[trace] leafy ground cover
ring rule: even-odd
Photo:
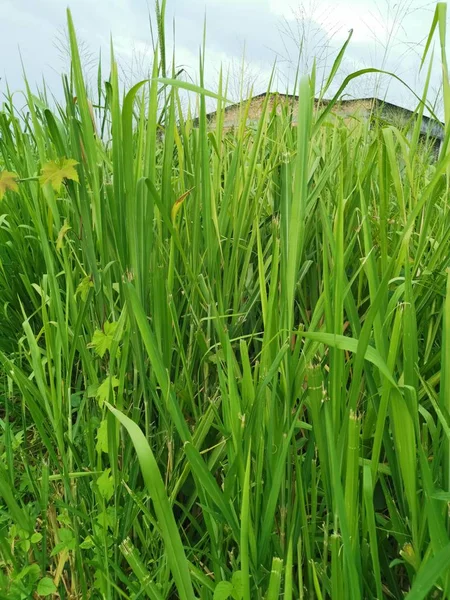
[[[34,97],[25,79],[26,108],[18,110],[14,95],[7,98],[0,112],[0,331],[1,396],[0,415],[0,596],[11,600],[46,597],[66,599],[314,599],[450,598],[450,279],[448,274],[450,229],[448,129],[437,161],[430,141],[420,138],[420,120],[428,89],[408,130],[356,119],[350,125],[330,117],[333,103],[314,111],[314,74],[299,79],[299,125],[292,128],[289,110],[271,113],[266,105],[256,128],[246,127],[245,102],[240,123],[233,132],[223,132],[226,81],[216,90],[217,120],[214,129],[208,129],[201,63],[199,88],[167,76],[163,5],[158,5],[159,37],[151,80],[122,93],[115,61],[105,84],[100,70],[96,94],[86,90],[71,14],[67,13],[73,71],[63,79],[65,103],[51,108],[45,96]],[[446,6],[438,3],[427,50],[435,32],[440,32],[446,117],[450,116],[450,97],[445,55]],[[199,122],[182,112],[180,92],[189,87],[196,94]],[[330,76],[339,69],[340,53]]]

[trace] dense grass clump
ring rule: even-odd
[[[72,72],[63,80],[66,103],[53,109],[25,85],[27,108],[18,112],[11,96],[0,110],[0,384],[0,597],[11,599],[50,597],[65,599],[314,599],[450,598],[450,279],[448,275],[450,241],[448,133],[436,161],[430,143],[420,139],[421,107],[408,130],[381,123],[331,118],[333,101],[317,112],[314,108],[314,76],[300,78],[298,127],[293,127],[288,110],[270,113],[266,105],[257,128],[246,127],[244,103],[240,124],[231,132],[223,132],[225,84],[217,91],[217,119],[213,130],[206,123],[205,90],[166,77],[162,5],[158,12],[160,27],[152,78],[121,95],[115,59],[108,81],[93,96],[86,91],[73,25],[69,14]],[[445,56],[445,5],[438,5],[432,32],[441,25],[446,109],[450,104]],[[180,88],[197,92],[198,122],[181,111]]]

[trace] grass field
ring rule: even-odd
[[[0,111],[0,598],[10,600],[48,598],[74,599],[333,600],[450,598],[450,158],[449,145],[450,93],[445,53],[446,6],[438,3],[429,41],[438,33],[443,67],[446,135],[438,160],[419,135],[422,102],[409,130],[357,120],[348,125],[313,107],[314,76],[298,78],[299,125],[292,128],[289,114],[264,114],[256,128],[246,127],[244,103],[240,123],[233,132],[222,132],[226,81],[216,90],[218,118],[214,130],[208,130],[201,61],[198,87],[190,85],[198,126],[180,109],[187,84],[172,77],[165,58],[164,5],[158,6],[159,38],[151,80],[122,92],[113,56],[111,74],[99,73],[96,92],[85,89],[73,22],[67,13],[73,72],[63,79],[65,102],[51,109],[44,95],[35,97],[24,79],[25,105],[8,96]],[[339,54],[330,77],[339,69]]]

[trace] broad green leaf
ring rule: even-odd
[[[48,577],[45,577],[39,581],[36,592],[41,596],[48,596],[56,593],[57,589],[52,579]]]
[[[118,387],[120,383],[117,377],[113,376],[105,379],[98,387],[95,395],[99,404],[100,408],[102,408],[104,403],[109,399],[109,394],[111,389],[113,390]]]
[[[91,536],[87,536],[79,546],[81,548],[79,549],[88,550],[95,547],[95,543]]]
[[[234,600],[242,600],[243,596],[243,587],[242,573],[240,570],[233,573],[231,581],[233,588],[232,592],[232,596]]]
[[[220,581],[216,586],[214,591],[213,600],[227,600],[231,596],[233,589],[233,583],[226,581]]]
[[[82,279],[76,290],[76,295],[80,294],[81,297],[84,302],[86,301],[89,294],[90,289],[94,287],[94,284],[91,276],[87,276]]]
[[[100,527],[105,530],[113,530],[115,518],[114,516],[115,510],[114,506],[109,506],[99,514],[97,518],[97,522]]]
[[[102,595],[102,597],[106,596],[108,588],[107,584],[107,580],[105,576],[105,575],[101,569],[97,569],[95,572],[94,579],[94,588],[98,590]]]
[[[103,452],[108,453],[108,430],[107,419],[103,419],[101,422],[99,427],[97,431],[97,441],[96,448],[97,452]],[[117,383],[118,386],[118,380]]]
[[[114,494],[114,482],[113,478],[110,474],[112,469],[108,468],[103,471],[103,473],[98,478],[96,482],[100,493],[103,498],[107,501],[111,499]]]
[[[34,563],[25,567],[16,575],[16,579],[19,581],[25,578],[29,581],[33,583],[37,582],[39,579],[41,574],[41,570],[38,564]]]
[[[74,550],[76,541],[71,530],[66,528],[60,528],[57,533],[59,538],[59,542],[55,545],[51,552],[50,556],[55,556],[63,551],[67,551]]]
[[[106,321],[104,324],[103,329],[99,329],[95,330],[92,340],[88,347],[92,347],[97,355],[102,359],[106,352],[110,350],[112,345],[115,332],[117,328],[118,323]]]

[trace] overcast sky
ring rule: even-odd
[[[271,88],[291,92],[301,46],[300,70],[305,71],[311,68],[313,55],[317,56],[320,78],[327,71],[351,29],[353,34],[340,75],[331,91],[335,90],[345,75],[362,68],[375,67],[393,71],[420,94],[424,79],[419,73],[420,55],[432,21],[435,4],[414,0],[386,2],[382,0],[348,0],[341,2],[322,0],[299,2],[292,0],[167,0],[167,28],[171,45],[173,41],[172,31],[175,27],[176,65],[186,69],[186,77],[197,81],[199,48],[202,42],[204,17],[207,27],[206,84],[213,89],[217,84],[220,65],[230,72],[230,94],[234,99],[239,93],[239,73],[244,62],[244,81],[254,85],[254,93],[265,92],[273,65],[277,61],[277,76]],[[61,95],[60,73],[67,70],[68,63],[65,38],[66,3],[61,0],[0,0],[0,94],[6,90],[6,80],[13,91],[23,89],[21,55],[29,81],[38,86],[43,77],[56,97]],[[134,81],[145,76],[152,59],[149,17],[153,12],[153,0],[72,0],[67,3],[71,9],[87,68],[92,70],[100,48],[104,57],[108,57],[111,34],[124,77]],[[352,84],[348,91],[352,97],[377,95],[397,104],[411,108],[415,106],[415,97],[397,82],[389,82],[386,78],[377,84],[373,77],[366,76]],[[430,100],[437,96],[440,85],[440,71],[437,63],[433,73]]]

